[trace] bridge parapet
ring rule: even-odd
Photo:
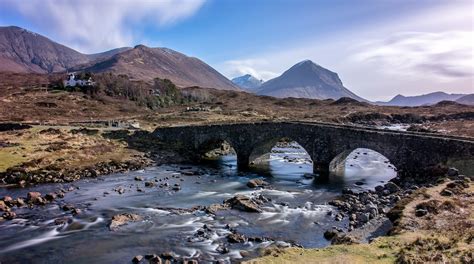
[[[474,139],[431,134],[394,131],[332,124],[316,123],[284,122],[263,122],[259,123],[247,123],[207,125],[158,128],[153,134],[165,142],[190,160],[199,161],[204,153],[217,147],[221,142],[226,141],[231,144],[237,154],[238,168],[247,168],[252,160],[270,151],[277,141],[283,138],[288,138],[297,142],[307,151],[312,160],[315,173],[325,174],[329,173],[329,164],[337,156],[342,153],[351,151],[357,148],[367,148],[379,152],[390,160],[398,170],[400,174],[413,175],[420,173],[423,168],[444,164],[450,160],[465,159],[474,159]]]

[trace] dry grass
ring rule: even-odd
[[[29,170],[35,170],[49,166],[53,166],[65,168],[76,168],[85,167],[102,162],[114,160],[121,161],[126,160],[138,152],[127,148],[126,143],[106,138],[100,133],[96,135],[87,135],[79,133],[75,134],[71,133],[71,127],[61,128],[57,129],[58,132],[46,133],[47,127],[33,127],[32,129],[8,132],[0,132],[0,141],[17,145],[13,147],[0,148],[0,172],[4,171],[8,168],[21,164]]]

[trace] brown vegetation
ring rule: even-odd
[[[327,122],[361,124],[370,126],[403,123],[418,123],[419,129],[454,135],[474,136],[474,107],[456,104],[444,104],[432,106],[408,107],[395,107],[379,106],[362,103],[355,103],[351,100],[324,100],[288,98],[282,99],[265,96],[257,96],[246,92],[228,91],[192,87],[179,90],[173,89],[171,84],[164,84],[162,79],[150,84],[132,80],[125,76],[116,76],[109,74],[94,75],[99,87],[97,93],[69,92],[61,90],[47,89],[54,81],[65,76],[58,75],[13,74],[2,73],[0,77],[3,81],[0,85],[0,121],[41,122],[67,124],[71,122],[88,122],[95,120],[128,119],[133,118],[139,121],[145,127],[152,129],[157,126],[206,123],[278,120],[297,120],[313,122]]]

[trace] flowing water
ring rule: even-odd
[[[368,150],[358,149],[348,157],[343,175],[332,175],[327,182],[322,182],[304,175],[312,172],[312,164],[306,152],[296,144],[275,148],[270,157],[269,164],[249,172],[238,172],[236,168],[236,157],[231,155],[222,157],[217,161],[198,166],[168,165],[148,168],[142,171],[108,175],[93,179],[86,179],[70,184],[51,184],[22,189],[0,189],[0,196],[9,195],[14,197],[25,196],[28,191],[38,191],[44,194],[62,189],[71,189],[64,198],[42,207],[16,209],[18,219],[0,222],[0,263],[130,263],[133,256],[171,251],[181,257],[197,258],[203,263],[219,260],[227,262],[238,262],[242,260],[242,252],[246,251],[251,256],[255,256],[259,248],[276,244],[282,246],[294,243],[307,247],[322,247],[328,245],[322,234],[328,227],[348,225],[345,221],[335,222],[333,217],[328,215],[328,211],[335,210],[326,203],[339,194],[344,187],[359,189],[373,188],[394,177],[395,173],[383,156]],[[224,210],[212,215],[200,210],[173,210],[177,208],[186,209],[218,203],[237,194],[253,196],[264,195],[272,200],[263,206],[263,213],[250,213],[233,210]],[[126,224],[113,231],[108,228],[112,216],[120,213],[134,213],[142,216],[143,220]],[[226,237],[232,228],[248,237],[270,238],[259,242],[228,243]],[[245,185],[251,178],[264,178],[271,186],[265,189],[250,189]],[[60,208],[65,204],[71,204],[83,211],[74,217]],[[145,187],[143,182],[155,180],[159,183],[166,181],[170,183],[170,188]],[[182,171],[199,171],[201,175],[183,176]],[[172,187],[176,183],[181,185],[181,191],[173,191]],[[204,235],[197,235],[205,225],[208,232]],[[116,190],[122,188],[126,191],[120,195]],[[145,181],[135,181],[136,176],[142,177]],[[223,246],[229,250],[223,251]]]

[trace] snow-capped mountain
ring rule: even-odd
[[[251,91],[255,91],[260,87],[263,82],[263,80],[260,80],[256,78],[249,74],[247,74],[242,76],[234,78],[232,80],[233,83],[243,89]]]

